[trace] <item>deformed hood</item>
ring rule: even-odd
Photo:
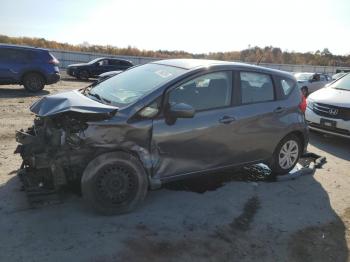
[[[42,117],[47,116],[51,116],[66,112],[72,112],[90,114],[103,114],[112,113],[116,112],[119,108],[101,103],[100,103],[87,97],[82,94],[77,90],[72,91],[59,93],[54,95],[46,96],[35,102],[30,108],[31,111],[37,115]]]

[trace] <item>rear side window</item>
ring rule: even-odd
[[[240,76],[241,94],[242,102],[243,104],[254,103],[269,101],[274,100],[274,88],[272,80],[270,76],[266,74],[251,72],[240,72]]]
[[[282,91],[285,96],[288,96],[296,85],[296,82],[290,79],[286,78],[279,78],[280,84],[282,88]]]
[[[33,51],[29,50],[25,50],[6,48],[1,48],[0,51],[0,59],[4,61],[8,61],[20,63],[26,62],[30,62],[34,57],[35,55]]]
[[[229,106],[231,104],[232,90],[232,72],[216,72],[203,75],[195,78],[185,83],[171,91],[169,95],[169,103],[185,103],[192,106],[196,111],[206,110],[223,107]]]

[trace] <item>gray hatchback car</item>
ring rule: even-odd
[[[143,201],[148,190],[158,188],[164,183],[193,175],[210,173],[234,167],[262,162],[268,164],[276,175],[286,174],[293,168],[307,147],[308,141],[308,131],[301,105],[301,94],[294,77],[288,73],[245,64],[207,60],[178,59],[159,61],[135,67],[108,79],[83,89],[44,97],[32,105],[31,110],[37,117],[32,127],[25,131],[18,131],[16,137],[19,145],[16,152],[21,154],[23,162],[19,175],[28,191],[37,191],[44,190],[57,191],[67,184],[79,181],[84,199],[98,211],[103,214],[116,214],[130,211]]]

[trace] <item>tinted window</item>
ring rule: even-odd
[[[274,90],[272,80],[270,76],[265,74],[248,72],[241,72],[240,75],[242,103],[253,103],[258,102],[269,101],[274,100]]]
[[[109,65],[113,65],[124,66],[130,66],[130,63],[126,61],[116,60],[112,59],[114,60],[109,60]]]
[[[131,66],[131,63],[127,61],[120,61],[120,64],[124,66]]]
[[[31,60],[34,56],[35,55],[33,51],[27,50],[14,49],[6,48],[1,48],[0,51],[0,59],[15,62],[27,62]]]
[[[192,106],[197,110],[204,110],[228,106],[231,104],[232,80],[232,76],[231,72],[219,72],[215,73],[212,73],[201,76],[189,81],[182,85],[171,91],[169,97],[169,103],[184,103],[188,104]]]
[[[283,78],[279,78],[280,83],[282,88],[283,94],[286,96],[290,94],[294,87],[295,85],[296,87],[296,82],[290,79],[286,78],[285,79]]]
[[[109,64],[112,65],[120,65],[121,64],[120,61],[116,60],[109,60]]]
[[[101,66],[105,66],[109,65],[109,60],[105,59],[103,60],[101,60],[97,63]]]
[[[8,49],[2,48],[0,48],[0,60],[1,60],[3,61],[8,59],[9,58],[9,54]]]

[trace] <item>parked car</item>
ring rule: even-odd
[[[294,75],[296,78],[298,82],[299,87],[304,95],[306,97],[313,92],[314,92],[319,89],[324,87],[324,86],[332,81],[332,80],[327,74],[319,73],[295,73]]]
[[[100,74],[111,71],[123,71],[133,66],[132,62],[123,59],[111,58],[101,57],[103,58],[97,58],[87,63],[75,64],[69,65],[67,69],[67,74],[76,78],[86,80],[90,78],[97,78]]]
[[[122,72],[124,71],[108,71],[110,72],[106,72],[99,75],[97,79],[98,81],[102,81],[106,79],[121,73]]]
[[[347,75],[337,80],[327,87],[317,91],[309,96],[307,100],[307,108],[305,116],[309,124],[309,128],[312,130],[343,137],[350,138],[350,74]]]
[[[257,163],[267,163],[276,175],[286,174],[293,168],[307,147],[308,141],[308,130],[301,107],[302,105],[301,94],[294,77],[288,73],[251,65],[220,61],[184,59],[158,61],[136,67],[84,89],[67,92],[44,97],[33,104],[30,109],[37,117],[33,126],[26,131],[17,132],[17,140],[20,144],[16,150],[24,158],[20,175],[26,181],[32,178],[46,190],[58,190],[62,186],[73,181],[81,181],[83,198],[98,211],[104,214],[124,213],[130,211],[144,199],[149,188],[154,189],[165,183],[192,175],[203,174],[239,166]]]
[[[59,81],[60,77],[58,65],[59,61],[47,50],[39,48],[11,45],[0,44],[0,84],[4,85],[15,84],[24,85],[25,89],[30,92],[37,92],[43,89],[45,85],[53,84]]]
[[[337,73],[332,76],[332,79],[333,81],[338,79],[339,78],[343,77],[344,76],[348,73],[344,72],[340,72],[342,73]]]

